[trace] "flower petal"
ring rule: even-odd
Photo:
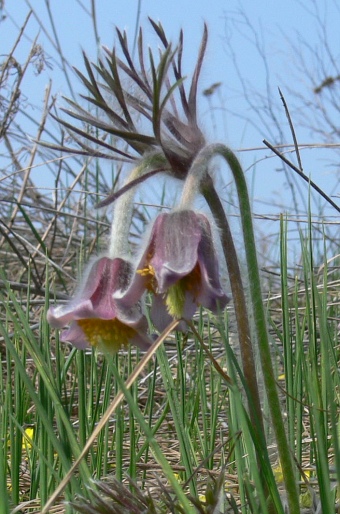
[[[147,288],[154,293],[151,316],[154,324],[158,330],[163,330],[172,319],[191,318],[200,304],[216,313],[223,309],[230,300],[221,287],[219,275],[218,259],[214,244],[210,222],[206,216],[191,210],[179,210],[168,213],[162,213],[156,218],[135,274],[128,289],[115,295],[117,305],[127,305],[132,299],[137,300]]]
[[[148,324],[138,305],[120,305],[116,299],[115,294],[119,297],[128,286],[132,271],[131,263],[119,258],[111,259],[105,256],[97,259],[92,263],[88,267],[83,284],[79,289],[74,298],[68,304],[50,308],[47,314],[48,321],[54,328],[61,328],[70,323],[69,329],[62,331],[61,340],[70,342],[79,348],[83,349],[90,345],[96,346],[98,345],[109,351],[115,351],[132,341],[143,349],[147,348],[152,344],[147,335]]]
[[[197,259],[197,252],[198,246],[201,236],[201,230],[194,211],[184,210],[186,211],[175,211],[171,213],[164,213],[158,216],[153,229],[153,243],[156,249],[150,262],[155,271],[158,284],[158,291],[163,292],[178,280],[191,272],[195,266]]]
[[[200,268],[202,280],[201,281],[200,293],[197,298],[198,303],[208,309],[216,313],[218,309],[223,310],[230,300],[230,299],[224,292],[220,284],[218,260],[215,249],[213,245],[213,241],[210,224],[208,220],[205,216],[198,214],[202,228],[201,239],[198,250],[198,261]]]
[[[150,316],[153,323],[157,330],[161,332],[173,321],[173,317],[169,314],[168,310],[164,301],[163,295],[155,294],[153,298]],[[181,320],[179,324],[176,329],[183,332],[187,331],[188,327],[184,320]],[[192,316],[184,316],[188,319]],[[195,309],[196,311],[196,304]]]
[[[83,331],[79,325],[74,321],[67,330],[62,331],[59,339],[63,342],[67,342],[71,343],[78,348],[83,350],[90,346]]]

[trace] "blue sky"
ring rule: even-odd
[[[289,106],[293,104],[297,113],[299,108],[297,99],[292,97],[290,88],[304,95],[310,86],[298,69],[300,51],[305,53],[306,65],[311,74],[318,73],[311,50],[316,43],[324,25],[329,43],[338,59],[340,50],[339,7],[336,0],[311,1],[288,0],[284,2],[221,0],[140,0],[96,0],[97,25],[101,44],[111,47],[115,42],[114,26],[126,29],[131,42],[134,36],[137,17],[144,30],[144,40],[152,46],[157,43],[147,19],[148,16],[162,22],[169,39],[177,39],[180,28],[183,28],[185,41],[184,67],[190,74],[195,62],[204,22],[209,26],[209,40],[207,53],[200,84],[200,92],[218,81],[222,84],[209,103],[204,96],[200,95],[200,119],[208,140],[220,140],[235,149],[263,148],[259,150],[240,151],[240,158],[248,174],[248,180],[254,195],[254,211],[265,213],[281,211],[273,207],[274,202],[289,208],[290,200],[286,190],[284,174],[276,171],[280,166],[280,161],[262,146],[263,137],[273,142],[278,132],[269,124],[261,123],[255,111],[270,93],[274,110],[282,127],[284,142],[293,143],[277,89],[279,85]],[[44,0],[6,0],[5,13],[9,18],[1,26],[2,53],[9,49],[17,34],[16,25],[21,26],[31,6],[36,14],[30,18],[27,33],[33,39],[38,33],[38,41],[47,53],[52,69],[47,69],[37,77],[32,74],[28,79],[32,81],[28,109],[41,108],[47,81],[52,78],[52,92],[59,95],[58,104],[63,105],[61,96],[70,94],[55,51],[47,36],[53,32]],[[83,67],[81,54],[82,48],[94,61],[98,51],[90,18],[81,5],[89,9],[91,0],[49,0],[61,46],[68,61],[79,68]],[[329,151],[309,150],[301,151],[305,172],[329,193],[337,193],[337,171]],[[297,121],[296,130],[299,142],[308,143],[317,141],[308,130],[299,126]],[[24,41],[17,52],[24,59],[30,46],[30,41]],[[249,105],[240,83],[238,71],[242,76],[253,106]],[[73,88],[76,93],[82,90],[78,80],[70,71]],[[325,58],[325,73],[334,73]],[[309,189],[302,184],[302,195],[307,198]],[[40,28],[34,16],[38,16],[46,32]],[[266,53],[266,64],[258,51]],[[302,107],[299,114],[303,117]]]

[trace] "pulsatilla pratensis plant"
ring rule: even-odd
[[[205,26],[200,49],[189,92],[185,90],[181,68],[183,37],[181,32],[177,48],[172,49],[161,26],[151,22],[164,48],[159,57],[157,67],[155,58],[149,50],[150,75],[146,74],[142,30],[138,40],[138,71],[135,66],[128,48],[126,35],[117,30],[119,42],[126,62],[117,57],[115,49],[111,51],[106,50],[106,61],[100,60],[98,65],[91,65],[84,55],[88,78],[77,72],[90,94],[84,98],[94,104],[101,116],[95,117],[69,99],[72,111],[64,109],[69,115],[103,131],[103,137],[94,139],[90,130],[83,131],[64,121],[60,120],[72,133],[84,152],[99,154],[84,142],[84,138],[108,150],[108,135],[114,136],[115,143],[107,157],[133,161],[135,165],[125,188],[126,192],[116,202],[108,252],[89,265],[83,279],[83,286],[79,288],[73,300],[67,305],[49,308],[48,319],[51,325],[60,328],[70,323],[70,328],[62,333],[61,339],[82,348],[90,344],[114,351],[132,341],[145,350],[151,343],[146,334],[146,320],[141,311],[141,298],[145,290],[153,291],[152,321],[159,330],[163,330],[171,319],[191,319],[199,304],[216,312],[224,308],[229,301],[220,284],[217,253],[215,249],[211,227],[207,217],[190,209],[182,202],[181,209],[158,216],[153,225],[150,237],[138,262],[131,260],[128,237],[132,215],[133,186],[149,177],[149,172],[162,171],[182,180],[186,179],[195,157],[206,143],[197,122],[196,98],[198,81],[207,41],[207,30]],[[131,149],[123,152],[119,148],[118,138]],[[136,128],[137,118],[144,131],[150,127],[150,133],[143,133]],[[131,86],[123,89],[127,77]],[[181,322],[179,328],[186,328],[185,322]],[[121,344],[118,337],[121,333]]]
[[[243,283],[230,227],[209,169],[212,158],[219,156],[225,160],[234,177],[239,202],[248,272],[250,296],[265,386],[278,448],[291,514],[300,512],[291,456],[285,432],[272,364],[264,309],[261,299],[261,289],[248,191],[243,171],[235,154],[223,144],[207,144],[198,125],[196,102],[198,81],[207,42],[206,26],[188,93],[182,71],[183,33],[176,48],[169,43],[161,25],[151,21],[162,47],[155,57],[150,49],[146,66],[142,30],[138,40],[138,66],[134,64],[125,33],[117,32],[124,62],[112,51],[105,50],[106,59],[91,65],[85,55],[85,65],[88,77],[77,71],[88,92],[83,98],[94,105],[98,115],[93,115],[69,99],[70,108],[63,111],[87,125],[87,130],[81,129],[64,120],[59,120],[69,131],[80,148],[77,153],[131,162],[133,169],[123,188],[98,205],[106,205],[115,201],[113,223],[107,251],[90,264],[85,274],[84,284],[67,306],[51,307],[48,313],[49,323],[58,328],[70,323],[70,328],[61,337],[81,348],[92,345],[115,351],[131,342],[145,350],[151,344],[143,311],[143,294],[149,290],[153,298],[151,317],[156,328],[162,330],[170,319],[180,319],[179,329],[184,330],[199,305],[218,313],[224,309],[229,300],[220,283],[219,270],[220,257],[214,239],[220,237],[229,275],[239,337],[245,386],[259,468],[267,451]],[[149,236],[137,255],[131,256],[128,239],[131,220],[134,191],[138,184],[161,171],[184,182],[180,204],[171,212],[159,215],[152,225]],[[199,194],[204,197],[212,213],[212,219],[194,209],[194,201]],[[267,483],[268,477],[263,475],[263,488],[274,504],[279,501]],[[63,151],[76,151],[62,146]]]

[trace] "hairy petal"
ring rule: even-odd
[[[223,291],[220,282],[217,254],[214,245],[210,223],[207,217],[192,210],[178,210],[168,213],[161,213],[155,221],[148,240],[146,244],[135,275],[128,290],[121,295],[124,304],[124,298],[129,301],[143,294],[145,289],[152,291],[154,295],[151,317],[156,327],[161,331],[171,319],[191,318],[200,304],[216,313],[224,309],[230,299]]]
[[[173,321],[173,317],[169,313],[166,305],[164,300],[164,296],[155,294],[153,298],[151,309],[151,314],[150,312],[152,322],[159,332],[161,332]],[[184,320],[182,320],[177,327],[176,330],[186,332],[188,328]],[[187,315],[183,316],[187,319],[191,318],[195,311],[191,315]],[[196,311],[196,304],[195,309]]]
[[[197,250],[201,237],[201,230],[193,211],[175,211],[172,213],[165,213],[160,215],[156,221],[153,230],[153,244],[157,248],[150,262],[154,269],[158,284],[159,291],[163,292],[176,282],[179,279],[189,274],[194,268],[198,258]]]
[[[127,289],[132,273],[132,265],[128,261],[119,258],[111,259],[104,256],[97,259],[89,265],[84,277],[83,284],[73,298],[67,305],[51,307],[47,314],[47,320],[54,328],[61,328],[66,325],[70,325],[69,329],[62,331],[61,340],[70,342],[79,348],[84,349],[90,344],[114,352],[132,342],[145,350],[151,343],[147,336],[147,321],[137,303],[123,306],[115,299],[115,294],[119,296]]]

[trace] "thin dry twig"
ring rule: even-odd
[[[124,398],[124,393],[120,391],[106,411],[94,430],[81,453],[78,457],[53,494],[41,510],[41,514],[47,514],[50,508],[66,487],[82,459],[86,456],[101,431]],[[129,389],[151,359],[159,347],[172,331],[175,330],[180,321],[177,320],[170,323],[168,327],[163,331],[154,343],[141,359],[125,383],[125,387]]]
[[[270,149],[286,164],[302,178],[316,191],[333,207],[340,213],[340,207],[314,182],[302,171],[297,167],[270,143],[266,140],[263,140],[263,143]]]

